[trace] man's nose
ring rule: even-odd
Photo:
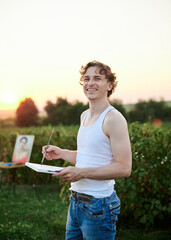
[[[90,84],[94,84],[95,82],[94,78],[90,78],[89,83]]]

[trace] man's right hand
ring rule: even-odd
[[[61,158],[62,153],[62,149],[58,147],[50,145],[49,146],[45,145],[47,146],[43,146],[42,149],[42,153],[44,157],[48,160],[57,159]]]

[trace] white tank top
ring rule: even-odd
[[[91,167],[99,167],[104,166],[110,164],[114,161],[109,138],[103,133],[102,127],[104,119],[106,114],[115,107],[109,106],[100,116],[96,122],[92,125],[88,127],[84,127],[84,122],[90,111],[88,110],[82,121],[81,125],[78,132],[77,141],[77,150],[76,167],[82,168]],[[114,190],[114,186],[115,182],[114,180],[97,180],[84,178],[78,181],[71,183],[71,186],[70,190],[91,195],[97,198],[100,198],[110,196]]]

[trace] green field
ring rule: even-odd
[[[0,239],[4,240],[65,240],[65,226],[67,214],[67,210],[68,206],[62,202],[59,196],[59,186],[53,184],[49,185],[40,185],[36,187],[40,197],[39,201],[33,189],[30,185],[20,185],[16,186],[16,193],[15,197],[12,190],[12,186],[3,186],[2,192],[0,194]],[[158,228],[154,229],[136,229],[132,226],[123,226],[120,222],[117,231],[116,240],[171,240],[171,232],[167,229],[162,229]]]

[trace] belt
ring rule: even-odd
[[[79,193],[72,190],[71,193],[71,195],[75,201],[78,201],[88,203],[92,203],[92,200],[94,197],[90,195],[82,193]]]

